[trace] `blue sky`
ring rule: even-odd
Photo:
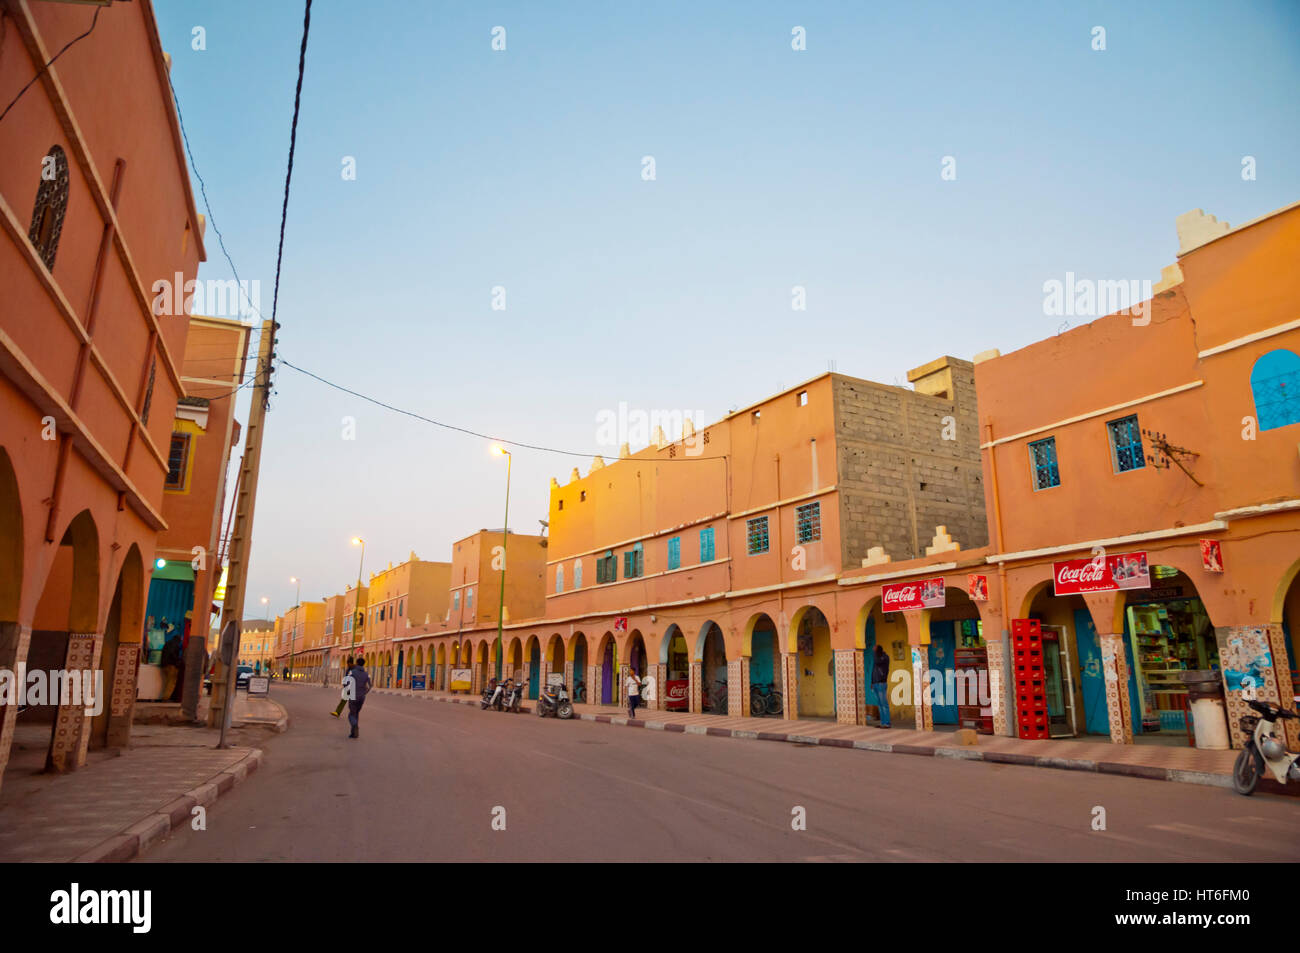
[[[597,450],[597,414],[617,408],[705,411],[706,421],[827,370],[893,383],[937,355],[1014,349],[1058,331],[1062,319],[1044,316],[1043,283],[1071,272],[1086,278],[1155,280],[1177,252],[1174,217],[1197,206],[1235,225],[1300,199],[1300,3],[869,4],[859,3],[434,3],[317,1],[313,12],[280,294],[280,356],[351,388],[439,420],[517,440],[579,451]],[[293,605],[292,574],[304,578],[303,599],[332,594],[356,577],[354,534],[366,536],[368,570],[407,558],[448,559],[450,541],[502,521],[504,466],[485,443],[371,406],[281,367],[267,429],[246,616]],[[155,7],[199,173],[241,278],[261,280],[263,312],[269,316],[302,13],[300,2],[157,0]],[[520,449],[514,456],[510,525],[532,533],[546,516],[549,480],[590,461]],[[210,225],[202,278],[231,277]],[[806,287],[807,311],[791,311],[792,286]],[[806,28],[806,51],[791,50],[792,27]],[[1257,179],[1242,180],[1242,157],[1255,156]],[[506,27],[506,51],[490,49],[496,25]],[[491,309],[493,287],[506,288],[506,311]],[[956,179],[940,179],[943,156],[955,158]],[[1105,27],[1106,50],[1092,50],[1093,27]],[[341,177],[344,156],[356,158],[356,180]],[[193,27],[204,27],[206,50],[192,50]],[[642,180],[645,155],[655,157],[655,181]],[[356,418],[355,440],[341,439],[346,416]]]

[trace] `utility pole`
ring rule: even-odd
[[[232,621],[240,626],[245,596],[249,555],[264,433],[264,423],[269,396],[276,323],[271,320],[263,320],[259,345],[255,381],[246,433],[246,441],[237,493],[235,519],[230,544],[226,598],[223,603],[221,631]],[[232,670],[218,659],[213,679],[212,702],[210,707],[208,725],[221,728],[221,737],[218,747],[226,747],[225,736],[233,707],[235,679]]]

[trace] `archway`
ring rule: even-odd
[[[0,626],[17,625],[23,575],[23,521],[20,497],[16,477],[7,452],[0,447]],[[16,670],[15,660],[0,657],[0,666]]]
[[[535,635],[528,640],[528,663],[527,670],[528,690],[527,699],[537,699],[540,679],[541,661],[541,648],[539,638]]]
[[[612,632],[606,632],[602,638],[597,652],[598,680],[597,703],[603,705],[617,705],[617,647]]]
[[[727,664],[725,642],[721,628],[711,620],[705,622],[698,636],[697,649],[697,658],[701,666],[701,706],[703,711],[714,714],[728,715]]]
[[[913,704],[900,704],[911,699],[912,672],[910,663],[909,640],[906,620],[902,612],[883,613],[881,597],[875,596],[859,611],[854,641],[863,652],[863,676],[866,719],[875,721],[878,727],[891,728],[895,724],[915,724],[915,708]],[[884,681],[878,684],[875,680],[877,645],[885,652]],[[900,682],[908,686],[908,692],[895,694],[894,689]]]
[[[589,665],[587,640],[584,632],[576,632],[573,637],[573,647],[572,651],[574,671],[573,701],[578,702],[587,702],[589,693],[587,682],[587,670]]]
[[[639,677],[643,677],[647,674],[648,664],[647,654],[643,637],[639,630],[633,630],[630,634],[627,641],[627,659],[629,670],[635,672]]]
[[[830,646],[830,626],[824,614],[815,606],[800,607],[791,620],[789,650],[796,654],[797,689],[795,694],[797,706],[795,710],[798,718],[834,718],[835,712],[834,656]]]
[[[488,642],[484,640],[479,642],[475,657],[477,662],[473,667],[471,678],[472,691],[476,692],[481,691],[491,676],[495,674],[495,670],[491,666],[491,661],[489,657]]]
[[[397,656],[396,677],[396,683],[397,687],[401,687],[404,675],[405,655],[404,650],[399,649]]]
[[[750,714],[756,717],[767,716],[784,717],[782,674],[780,670],[781,656],[776,625],[767,614],[762,614],[754,623],[750,635],[750,661],[749,672]]]
[[[523,664],[523,648],[519,638],[515,637],[510,641],[503,675],[518,680],[524,677]]]
[[[979,609],[962,588],[946,585],[944,607],[922,610],[922,631],[928,630],[927,669],[930,673],[929,685],[922,688],[932,691],[931,706],[932,723],[936,726],[968,727],[992,734],[992,700],[989,692],[987,652]],[[989,715],[980,714],[986,708]]]
[[[438,643],[434,657],[435,661],[434,663],[435,667],[433,683],[434,690],[443,691],[446,689],[445,679],[446,661],[446,647],[443,643]]]
[[[572,689],[572,680],[566,671],[566,659],[564,641],[559,633],[553,633],[547,645],[548,671],[552,678],[558,675],[563,681],[568,691]]]
[[[664,706],[667,710],[685,711],[689,709],[689,688],[690,658],[689,649],[684,635],[680,627],[675,624],[670,624],[665,632],[661,645],[661,661],[665,666],[665,683],[662,687]]]

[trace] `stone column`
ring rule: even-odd
[[[784,716],[787,720],[794,720],[798,718],[798,666],[799,662],[797,653],[782,653],[780,657],[781,668]]]
[[[564,678],[565,684],[570,694],[571,701],[574,688],[574,662],[570,659],[566,659],[564,666]]]
[[[913,682],[914,723],[917,730],[932,730],[932,711],[927,679],[928,663],[926,646],[910,645]]]
[[[729,660],[727,664],[728,676],[728,714],[733,717],[748,717],[750,713],[749,694],[749,679],[750,657],[742,656],[737,659]]]
[[[91,720],[86,714],[86,697],[69,697],[65,702],[60,691],[51,745],[46,764],[48,770],[58,773],[73,771],[84,764],[89,740]],[[102,634],[92,633],[70,633],[64,669],[65,677],[75,671],[80,682],[93,677],[93,671],[97,667],[102,646]],[[49,702],[54,703],[56,699],[51,697]],[[52,695],[55,688],[51,685]]]
[[[540,664],[538,690],[538,697],[545,688],[548,683],[548,679],[551,671],[551,664],[549,660],[543,659]]]
[[[689,665],[689,702],[688,709],[691,714],[702,714],[703,706],[702,677],[702,661],[691,661]]]
[[[1008,641],[1004,639],[986,640],[988,664],[988,689],[992,712],[994,736],[1008,736],[1014,733],[1009,730],[1015,719],[1014,712],[1009,713],[1007,708],[1008,668]]]
[[[836,717],[837,723],[852,725],[865,724],[861,653],[855,650],[834,650]]]
[[[118,645],[112,686],[106,686],[109,697],[105,702],[109,709],[109,718],[107,736],[107,746],[111,748],[125,747],[129,740],[136,695],[136,689],[141,645],[136,643]]]
[[[586,699],[587,703],[599,705],[601,703],[600,690],[600,686],[598,680],[599,666],[592,664],[587,666],[586,693]]]
[[[655,679],[656,695],[655,699],[650,707],[655,710],[666,710],[666,684],[668,668],[666,663],[656,663],[653,667]]]
[[[1227,718],[1232,747],[1241,748],[1247,739],[1240,727],[1241,717],[1255,712],[1246,704],[1246,696],[1251,693],[1242,687],[1229,688],[1227,672],[1246,673],[1256,679],[1253,694],[1257,700],[1282,705],[1288,709],[1294,709],[1290,672],[1286,667],[1287,657],[1280,622],[1262,625],[1221,626],[1216,628],[1221,670],[1224,674]],[[1295,723],[1287,719],[1282,723],[1289,747],[1296,747]],[[1257,663],[1265,658],[1272,664],[1264,665]]]
[[[1110,736],[1112,743],[1120,744],[1133,743],[1134,738],[1133,725],[1134,714],[1131,710],[1131,703],[1128,690],[1128,668],[1124,646],[1124,637],[1119,634],[1099,634]]]
[[[472,669],[471,694],[480,694],[484,688],[483,679],[483,663],[477,662],[473,662]]]
[[[10,687],[16,697],[20,687],[17,682],[19,667],[26,663],[32,630],[15,622],[0,623],[0,669],[9,670],[15,680]],[[11,747],[17,715],[17,704],[7,704],[0,700],[0,784],[1,786]]]

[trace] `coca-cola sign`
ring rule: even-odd
[[[944,607],[945,603],[945,587],[942,577],[901,583],[885,584],[882,589],[883,612],[891,612],[912,609]]]
[[[1054,563],[1054,591],[1057,596],[1064,595],[1124,589],[1149,588],[1151,584],[1146,552],[1139,552],[1119,555],[1104,555],[1100,553],[1091,558],[1065,561]]]

